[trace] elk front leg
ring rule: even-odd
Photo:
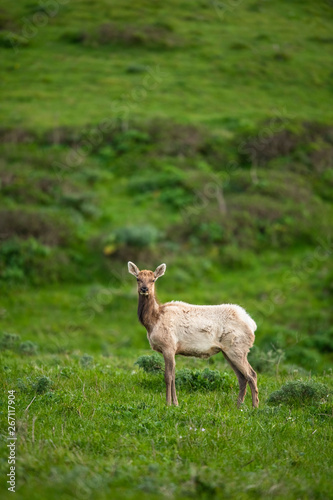
[[[175,357],[174,353],[168,352],[163,353],[165,363],[165,371],[166,393],[166,401],[167,405],[171,405],[171,400],[174,405],[178,405],[175,386]]]

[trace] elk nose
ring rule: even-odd
[[[148,292],[148,287],[141,287],[140,291],[144,293]]]

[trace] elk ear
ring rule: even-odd
[[[138,277],[139,272],[140,272],[138,268],[135,264],[130,261],[128,263],[128,269],[129,273],[130,273],[136,277]]]
[[[154,273],[155,279],[156,280],[164,274],[166,270],[166,263],[165,265],[164,263],[157,267]]]

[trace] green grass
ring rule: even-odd
[[[60,7],[57,15],[48,18],[47,25],[37,28],[27,47],[17,46],[17,50],[2,49],[1,75],[3,102],[1,118],[4,123],[38,129],[45,129],[55,125],[72,125],[81,126],[87,123],[97,123],[113,115],[112,106],[118,103],[130,106],[129,118],[161,116],[192,123],[204,123],[216,129],[227,128],[224,124],[229,121],[254,124],[279,110],[293,118],[328,121],[332,120],[332,110],[325,104],[331,100],[332,89],[330,76],[331,26],[332,13],[329,3],[322,1],[315,6],[310,2],[253,2],[249,0],[230,5],[223,14],[214,2],[195,2],[190,13],[186,4],[173,1],[164,6],[156,6],[148,2],[116,2],[111,5],[100,0],[95,10],[84,0],[74,0]],[[130,26],[153,26],[159,23],[171,30],[171,35],[179,38],[179,44],[169,49],[142,44],[139,48],[121,44],[87,46],[81,43],[71,44],[62,37],[67,33],[92,33],[98,26],[112,21],[120,30]],[[3,7],[9,31],[21,34],[27,24],[22,19],[34,20],[35,8],[28,0],[14,5],[9,1],[4,1]],[[145,98],[136,97],[135,90],[142,87],[145,74],[128,72],[133,65],[159,67],[164,76],[154,89],[148,88]]]
[[[333,171],[331,47],[332,9],[328,2],[275,2],[248,0],[237,2],[181,2],[174,0],[162,5],[148,0],[119,2],[75,0],[62,4],[54,16],[29,0],[3,1],[0,13],[1,90],[0,169],[0,330],[1,438],[7,439],[7,390],[15,390],[17,434],[17,499],[200,498],[323,500],[331,498],[332,440],[332,263]],[[156,288],[161,301],[178,300],[201,304],[235,303],[244,306],[258,324],[255,345],[248,358],[258,373],[260,408],[253,411],[248,394],[242,410],[236,410],[237,380],[220,355],[208,360],[176,358],[179,408],[166,408],[163,373],[147,374],[134,362],[150,353],[146,333],[137,320],[135,282],[126,270],[129,259],[142,268],[153,268],[166,261],[167,272]],[[1,498],[6,498],[7,448],[1,447]],[[47,21],[30,38],[24,30],[42,18]],[[98,138],[88,152],[83,149],[94,133]],[[99,132],[106,119],[110,127]]]
[[[187,498],[286,498],[322,499],[331,497],[330,471],[332,466],[332,404],[323,402],[299,407],[285,406],[272,407],[267,404],[267,397],[284,382],[299,379],[299,374],[259,377],[260,409],[251,409],[249,395],[241,410],[236,409],[237,386],[236,377],[232,376],[233,383],[223,389],[193,391],[182,386],[178,391],[181,406],[165,409],[163,375],[146,374],[134,366],[135,357],[119,358],[104,358],[96,355],[88,364],[82,354],[63,355],[23,358],[6,352],[0,361],[7,378],[2,382],[3,394],[3,412],[6,412],[6,390],[16,389],[16,415],[18,431],[17,450],[17,498],[106,498],[155,498],[160,497]],[[202,361],[178,360],[177,366],[203,367],[208,365]],[[332,387],[331,374],[313,379]],[[2,482],[7,469],[6,450],[2,450]],[[222,360],[217,355],[215,365],[222,372],[226,369]],[[4,492],[2,498],[11,498]]]

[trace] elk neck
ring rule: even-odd
[[[159,318],[160,314],[160,305],[156,299],[155,294],[150,294],[147,296],[139,294],[138,307],[138,316],[139,320],[147,330],[149,332],[151,331]]]

